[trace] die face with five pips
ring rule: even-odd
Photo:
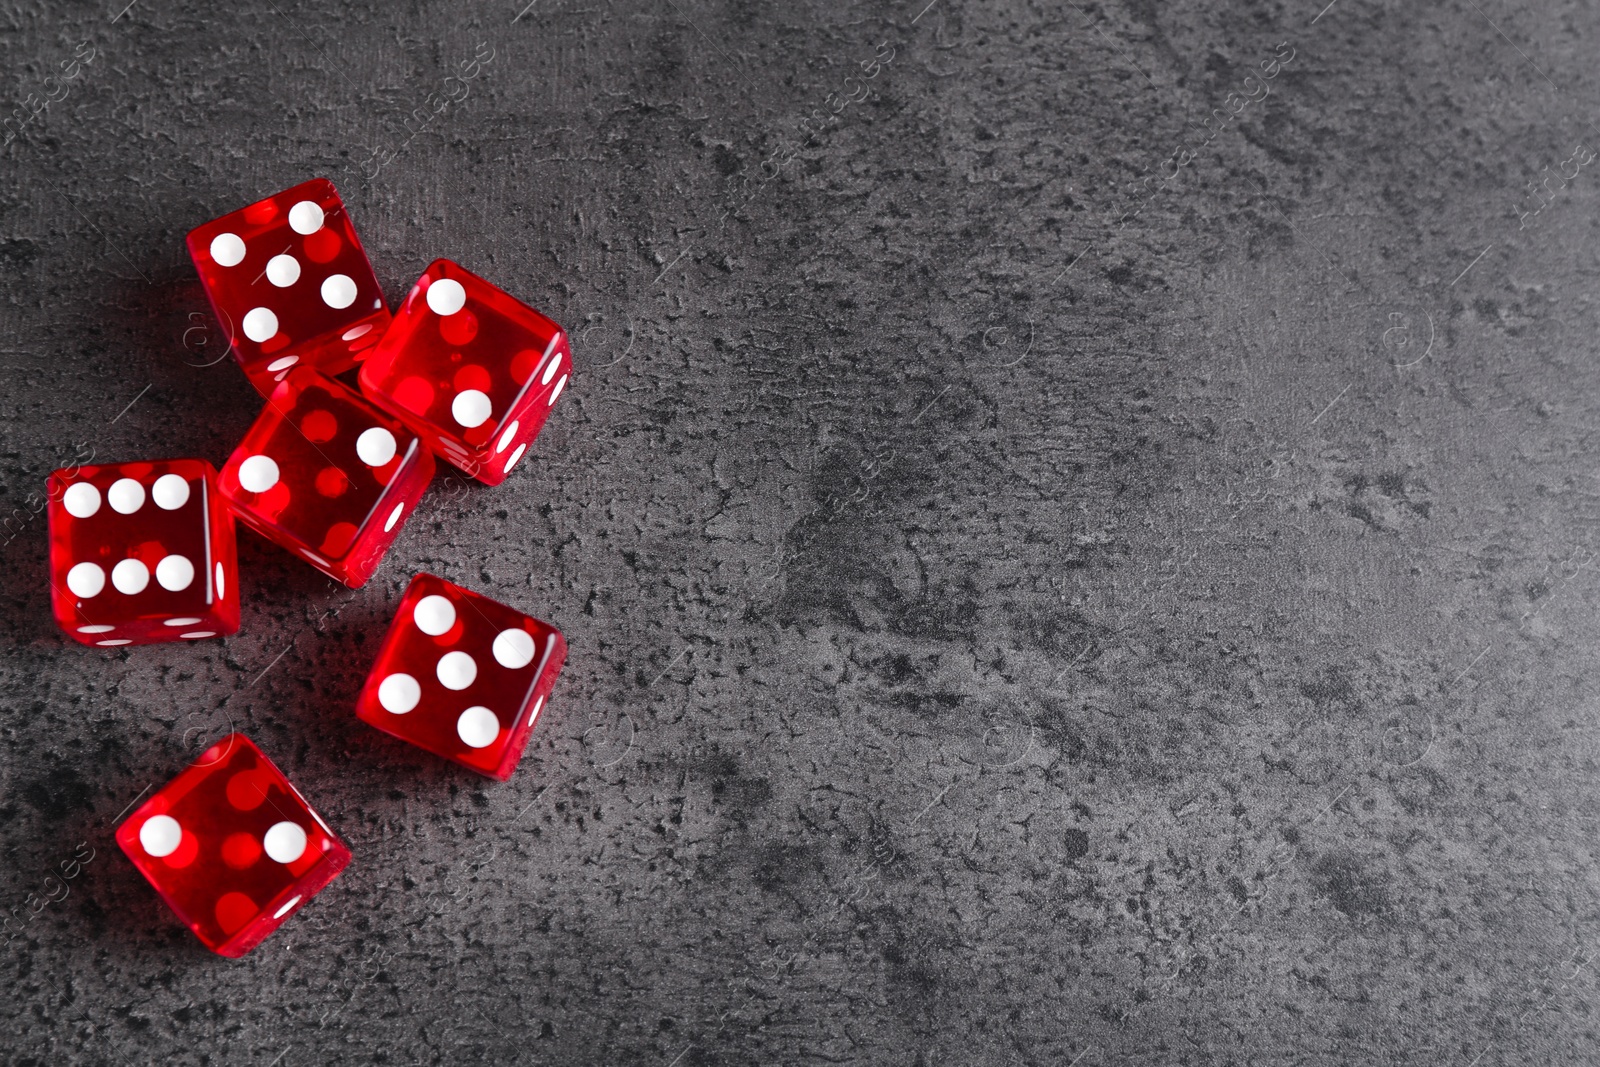
[[[351,861],[349,849],[265,755],[245,735],[234,733],[220,740],[122,822],[115,835],[119,846],[173,911],[209,949],[229,958],[248,952],[334,879]]]
[[[370,725],[499,781],[509,778],[546,703],[566,655],[566,642],[557,629],[510,607],[425,572],[415,577],[404,595],[357,703],[357,715]]]
[[[377,280],[340,197],[331,182],[318,177],[197,227],[187,237],[189,251],[209,300],[241,366],[257,390],[266,395],[294,366],[308,366],[330,376],[351,369],[378,340],[391,320]]]
[[[240,611],[234,521],[218,491],[217,471],[202,459],[179,459],[93,466],[54,471],[47,484],[53,616],[65,632],[80,643],[108,647],[224,636],[238,631]]]
[[[485,484],[498,485],[521,460],[570,380],[571,356],[567,334],[555,322],[446,258],[431,263],[402,302],[393,322],[359,372],[361,389],[372,401],[409,425],[440,457]]]

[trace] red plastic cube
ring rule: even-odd
[[[509,778],[541,713],[566,656],[566,642],[556,628],[479,594],[427,573],[417,575],[407,589],[358,700],[357,715],[368,724],[500,781]]]
[[[116,831],[117,843],[172,910],[209,949],[234,959],[247,953],[335,878],[351,861],[349,849],[264,754],[245,735],[233,733],[219,741],[134,812]]]
[[[553,321],[451,261],[442,258],[430,264],[400,306],[392,324],[358,373],[361,390],[374,402],[407,423],[442,458],[489,486],[499,484],[520,460],[568,383],[572,365],[567,333]]]
[[[240,611],[234,522],[218,491],[218,472],[204,459],[177,459],[81,467],[53,471],[47,485],[53,615],[66,634],[87,645],[112,646],[208,638],[238,631]]]
[[[291,366],[310,366],[330,376],[351,368],[380,337],[391,320],[383,294],[340,197],[331,182],[319,177],[200,226],[188,234],[187,245],[212,307],[242,368],[258,390],[267,395]]]
[[[350,587],[359,587],[370,577],[435,473],[435,462],[423,443],[402,424],[371,406],[354,391],[307,368],[296,368],[274,388],[258,418],[224,466],[219,479],[220,492],[241,522]]]

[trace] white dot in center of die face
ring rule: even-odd
[[[510,628],[500,632],[493,641],[492,650],[494,657],[502,666],[512,669],[520,669],[531,663],[535,652],[535,644],[531,635],[521,628]]]
[[[98,565],[91,562],[83,562],[72,567],[67,574],[66,583],[70,591],[77,597],[86,599],[96,596],[103,590],[106,579],[103,569]]]
[[[396,673],[385,678],[378,688],[378,699],[381,706],[392,714],[400,715],[407,714],[415,708],[420,700],[421,692],[420,685],[413,676],[403,673]]]
[[[269,828],[263,838],[264,849],[269,857],[278,863],[287,864],[298,860],[305,852],[307,845],[307,836],[305,831],[299,824],[288,821],[281,821]]]
[[[240,464],[238,475],[241,486],[248,491],[255,493],[265,492],[278,482],[280,475],[279,467],[271,457],[263,455],[254,455],[247,458]]]
[[[453,690],[462,690],[470,686],[476,678],[477,670],[475,660],[466,652],[454,651],[444,655],[439,661],[436,671],[439,682],[447,688]]]
[[[397,450],[397,443],[392,433],[383,427],[372,427],[359,434],[356,444],[356,451],[362,462],[372,467],[381,467],[393,458]]]
[[[274,312],[264,307],[256,307],[246,313],[242,322],[243,331],[249,340],[259,343],[267,341],[278,333],[278,320]]]
[[[321,207],[313,201],[298,201],[288,212],[288,220],[291,227],[298,234],[309,235],[318,231],[324,224],[325,216]]]
[[[165,557],[158,562],[155,573],[158,584],[164,589],[175,592],[184,590],[192,584],[195,574],[195,568],[192,562],[183,555],[173,554]]]
[[[482,424],[491,415],[491,401],[485,393],[474,389],[467,389],[458,394],[453,400],[451,409],[453,418],[464,427],[471,428]]]
[[[417,603],[413,612],[414,621],[421,631],[431,636],[440,636],[449,631],[456,621],[457,614],[453,604],[448,598],[436,594],[423,597]]]
[[[270,283],[277,287],[287,287],[293,284],[299,279],[301,272],[301,265],[293,256],[286,254],[280,254],[269,260],[266,269],[266,275]]]
[[[127,515],[135,513],[143,506],[146,496],[144,488],[139,482],[131,478],[122,478],[113,483],[107,493],[107,498],[112,508],[120,514]]]
[[[425,293],[429,308],[437,314],[443,316],[453,315],[464,307],[466,300],[465,288],[458,282],[451,279],[439,279],[431,284]]]
[[[68,513],[74,517],[82,519],[93,516],[101,507],[101,494],[95,486],[87,482],[80,482],[72,485],[63,493],[62,502]]]
[[[113,586],[120,592],[126,595],[136,595],[143,592],[149,584],[150,573],[145,564],[139,560],[130,558],[120,561],[112,570],[111,579]]]
[[[183,832],[179,823],[170,816],[162,814],[153,816],[145,821],[139,832],[140,844],[148,855],[159,858],[172,854],[179,846],[182,840]]]
[[[482,706],[475,706],[467,709],[459,716],[457,724],[458,737],[471,748],[479,749],[489,746],[497,739],[499,732],[499,721],[491,710]]]
[[[168,473],[157,478],[152,487],[151,496],[160,509],[171,511],[182,507],[189,499],[191,492],[189,483],[187,479],[175,473]]]
[[[212,240],[209,247],[211,257],[219,266],[226,267],[236,266],[244,259],[246,252],[246,245],[238,235],[229,232],[216,235]]]
[[[321,297],[328,306],[335,309],[343,309],[349,307],[355,300],[357,293],[357,286],[353,279],[343,274],[334,274],[325,279],[321,286]]]

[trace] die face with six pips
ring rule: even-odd
[[[371,725],[433,753],[502,781],[510,776],[547,701],[566,654],[566,641],[554,627],[498,602],[427,573],[416,575],[405,593],[357,703],[357,715]]]
[[[199,226],[188,235],[188,248],[213,309],[246,376],[264,396],[295,366],[308,366],[330,376],[352,368],[380,338],[391,320],[382,292],[345,207],[332,183],[319,177]]]
[[[91,466],[53,472],[47,486],[53,614],[65,633],[81,643],[108,647],[224,636],[238,631],[240,611],[234,521],[218,492],[217,471],[202,459],[179,459]]]
[[[124,821],[116,832],[116,842],[172,910],[210,950],[227,957],[243,956],[335,878],[351,861],[350,851],[272,762],[245,736],[234,732],[216,743]]]

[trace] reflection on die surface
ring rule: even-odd
[[[257,390],[266,395],[294,366],[310,366],[330,376],[352,368],[375,344],[391,320],[381,290],[342,201],[331,182],[318,177],[197,227],[187,237],[188,248],[209,300],[241,366]]]
[[[53,616],[65,632],[82,643],[109,647],[221,636],[238,632],[240,611],[234,520],[219,493],[217,471],[203,459],[176,459],[91,466],[53,471],[47,486]]]
[[[245,735],[234,733],[221,739],[125,820],[116,832],[117,843],[172,910],[208,948],[226,957],[242,957],[334,879],[351,861],[349,849],[264,754]]]
[[[357,702],[357,716],[375,727],[488,776],[503,780],[510,777],[548,698],[566,655],[566,641],[554,627],[505,605],[430,574],[418,574],[405,593]]]
[[[416,435],[342,384],[306,368],[296,368],[275,387],[260,415],[223,467],[219,479],[221,493],[241,522],[345,584],[357,588],[371,576],[435,473],[435,460]]]
[[[440,258],[429,265],[400,305],[391,326],[359,370],[360,389],[378,405],[407,423],[437,455],[486,484],[497,486],[522,459],[570,380],[571,354],[567,334],[555,322],[452,261]]]

